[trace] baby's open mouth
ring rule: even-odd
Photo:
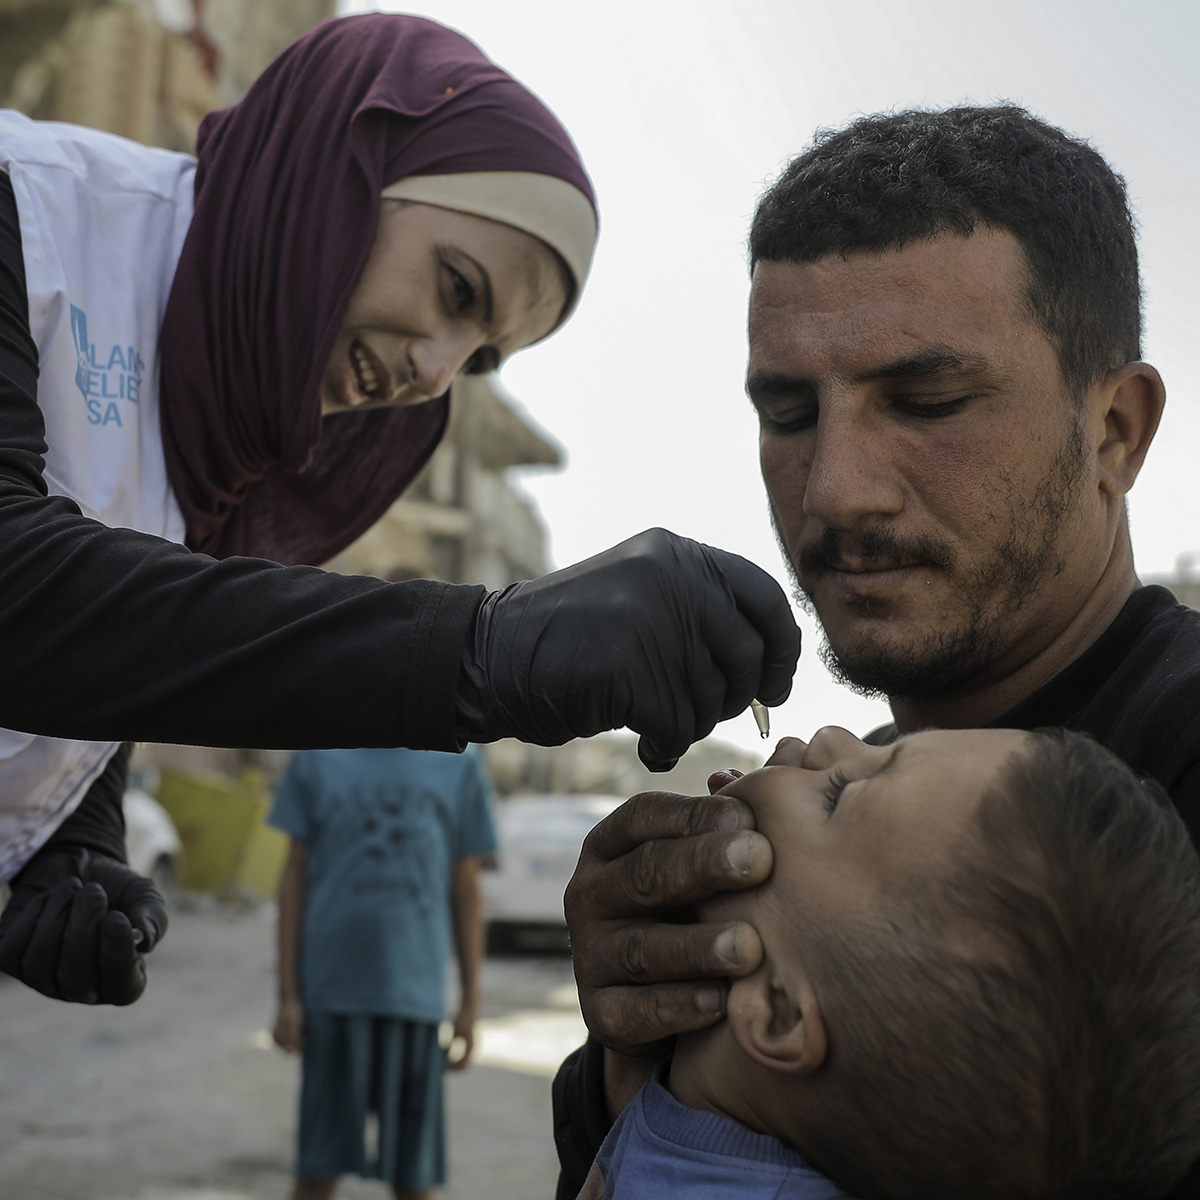
[[[383,397],[383,387],[369,351],[356,339],[350,346],[349,355],[358,391],[368,400],[376,400]]]

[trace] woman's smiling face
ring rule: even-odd
[[[349,303],[320,390],[323,413],[425,402],[446,392],[456,374],[493,371],[509,354],[547,335],[556,325],[569,297],[559,258],[544,242],[509,225],[431,205],[384,200],[370,256]]]

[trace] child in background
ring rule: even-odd
[[[672,1059],[623,1111],[598,1156],[580,1200],[757,1200],[1018,1200],[1152,1198],[1164,1194],[1200,1154],[1200,860],[1167,798],[1089,738],[1060,731],[969,730],[919,733],[886,747],[869,747],[842,729],[826,728],[809,744],[786,738],[767,766],[721,788],[749,802],[774,851],[774,870],[763,886],[708,901],[702,919],[746,919],[760,933],[765,957],[753,975],[732,981],[724,1022],[678,1039]]]
[[[279,892],[279,1006],[273,1037],[286,1050],[303,1054],[297,1165],[293,1200],[328,1200],[343,1173],[389,1181],[396,1200],[424,1200],[446,1180],[442,1069],[465,1067],[471,1053],[483,946],[482,906],[477,875],[480,858],[496,849],[489,786],[477,751],[461,755],[401,749],[298,751],[281,780],[269,820],[293,839]],[[461,1001],[453,1029],[461,1054],[446,1061],[437,1033],[445,1012],[445,977],[451,936],[458,961]]]

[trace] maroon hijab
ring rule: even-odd
[[[198,138],[194,212],[168,300],[161,336],[163,440],[169,479],[184,514],[189,547],[219,557],[248,553],[286,563],[322,563],[372,526],[417,474],[444,434],[449,396],[415,406],[344,413],[322,422],[318,389],[344,314],[373,242],[383,186],[407,176],[503,170],[536,172],[565,179],[595,201],[580,159],[566,132],[545,106],[459,34],[429,21],[409,16],[373,14],[329,20],[280,53],[239,103],[205,117]]]

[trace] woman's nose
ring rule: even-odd
[[[802,766],[810,770],[828,770],[836,765],[851,769],[870,766],[878,754],[887,752],[881,748],[870,746],[844,728],[833,726],[822,727],[813,737],[803,757]]]
[[[414,341],[409,348],[410,385],[425,397],[430,398],[440,396],[448,390],[455,377],[463,369],[475,348],[466,339],[447,336]]]

